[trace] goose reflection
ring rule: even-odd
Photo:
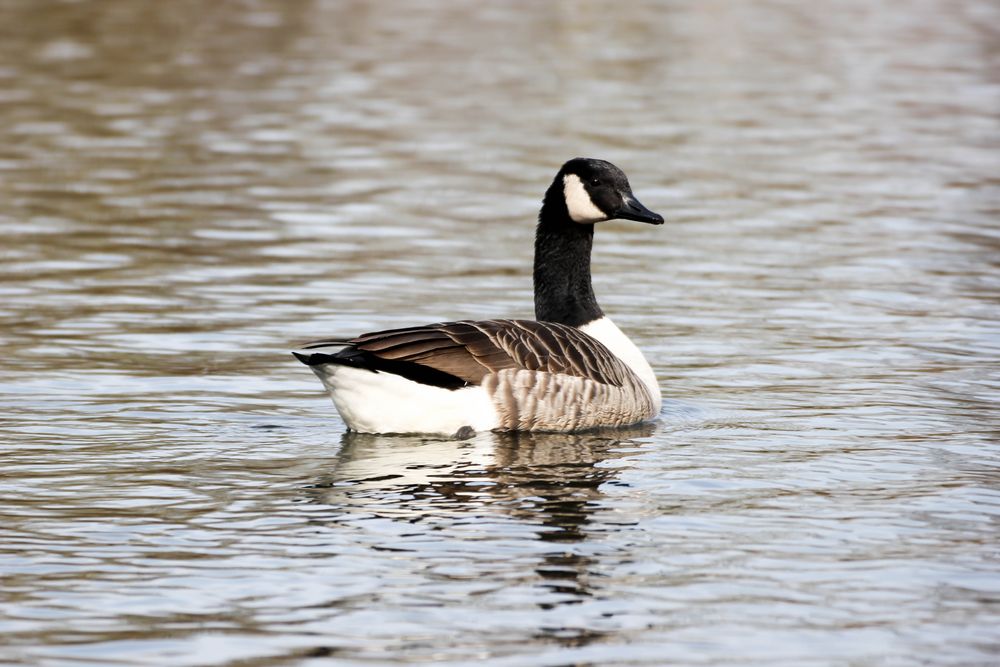
[[[529,527],[536,546],[528,551],[539,555],[534,571],[551,594],[542,596],[541,608],[578,603],[594,594],[589,580],[593,557],[576,548],[587,539],[594,514],[600,510],[604,489],[615,482],[619,470],[608,463],[626,456],[637,444],[636,439],[652,435],[655,425],[644,424],[629,428],[576,434],[486,433],[461,441],[419,437],[406,437],[345,433],[335,468],[305,490],[310,501],[330,506],[349,521],[368,517],[404,521],[415,526],[412,533],[426,538],[432,530],[479,526],[479,536],[498,539],[524,536],[523,527]],[[408,549],[404,541],[392,548]]]
[[[573,548],[586,540],[593,515],[601,508],[602,488],[615,482],[618,468],[606,464],[610,461],[624,457],[635,444],[634,439],[652,435],[653,425],[643,424],[628,429],[584,434],[539,434],[521,433],[502,436],[495,448],[490,474],[496,480],[495,497],[504,499],[511,515],[525,521],[537,523],[541,528],[537,539],[554,547],[546,551],[534,571],[542,578],[542,585],[557,595],[556,601],[539,602],[539,607],[546,609],[561,604],[576,604],[593,595],[589,574],[593,566],[592,557]],[[578,646],[589,642],[594,637],[559,634],[560,643]]]

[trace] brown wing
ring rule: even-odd
[[[584,377],[603,384],[622,386],[631,371],[600,342],[572,327],[558,324],[525,320],[484,320],[451,322],[369,333],[349,340],[325,340],[307,344],[303,349],[313,349],[338,344],[389,361],[408,362],[449,374],[471,384],[479,384],[486,375],[509,369],[526,369]]]

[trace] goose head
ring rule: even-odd
[[[558,189],[560,185],[568,216],[575,223],[587,225],[613,219],[626,219],[652,224],[661,224],[665,221],[662,216],[646,208],[633,194],[627,178],[623,171],[608,161],[589,158],[574,158],[563,165],[553,184],[553,189]]]

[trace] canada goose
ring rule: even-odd
[[[657,416],[662,401],[654,374],[640,351],[600,310],[592,288],[590,264],[594,223],[617,218],[662,225],[664,218],[643,206],[634,196],[624,172],[609,162],[577,157],[565,163],[544,195],[536,229],[534,271],[534,299],[536,320],[466,320],[367,333],[352,339],[330,339],[311,342],[293,354],[320,378],[349,429],[360,432],[461,434],[489,430],[570,431],[634,424]]]

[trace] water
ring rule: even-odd
[[[0,3],[0,456],[0,663],[47,665],[487,664],[492,665],[988,665],[1000,655],[1000,270],[1000,95],[995,2],[923,0],[902,6],[849,1],[820,9],[794,2],[479,3],[247,2],[231,3],[33,2]],[[598,229],[594,276],[603,306],[648,354],[667,401],[658,423],[616,433],[564,436],[479,435],[469,441],[348,435],[314,377],[286,349],[311,338],[462,317],[529,317],[532,223],[541,195],[561,161],[579,154],[609,159],[625,169],[639,198],[669,220],[662,228],[615,221]]]

